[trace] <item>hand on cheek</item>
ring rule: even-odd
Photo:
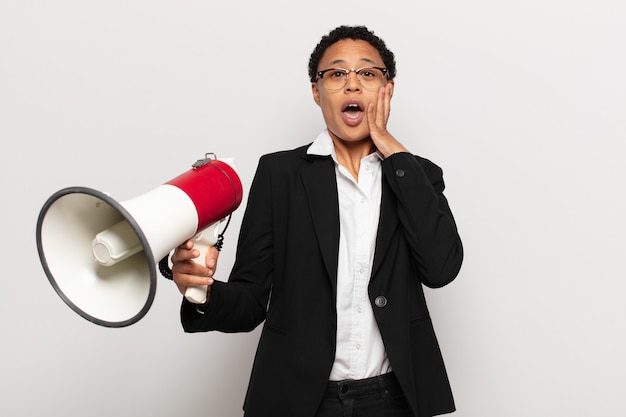
[[[393,83],[390,82],[383,86],[379,89],[376,102],[374,103],[369,103],[367,110],[367,120],[371,138],[379,152],[386,158],[394,153],[407,151],[405,147],[390,134],[387,129],[387,124],[390,113],[390,106],[393,89]]]

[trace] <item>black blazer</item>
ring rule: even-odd
[[[251,187],[239,237],[236,259],[228,283],[217,281],[213,284],[210,302],[204,315],[198,314],[194,306],[184,300],[181,310],[182,324],[186,332],[210,331],[235,332],[249,331],[265,321],[257,350],[244,408],[248,417],[313,417],[323,396],[335,355],[336,333],[336,288],[339,236],[339,211],[334,163],[331,158],[305,154],[308,146],[266,155],[261,158]],[[454,220],[443,192],[444,184],[441,169],[430,161],[407,153],[398,153],[382,161],[383,170],[381,211],[371,278],[368,293],[391,365],[416,416],[429,416],[454,411],[455,407],[446,372],[426,304],[422,285],[440,287],[452,281],[461,267],[463,251]]]

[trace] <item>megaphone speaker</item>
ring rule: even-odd
[[[238,208],[242,200],[242,184],[231,161],[219,160],[207,153],[204,158],[195,162],[191,169],[146,193],[123,202],[119,202],[106,193],[85,187],[68,187],[53,194],[45,203],[38,217],[36,234],[39,257],[48,279],[57,293],[68,306],[84,318],[96,324],[108,327],[124,327],[135,323],[146,315],[152,304],[156,293],[158,262],[168,256],[173,249],[187,240],[205,234],[214,234],[215,227]]]

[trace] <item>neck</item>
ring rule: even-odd
[[[360,141],[352,142],[345,141],[333,137],[333,141],[336,155],[338,162],[348,170],[358,183],[358,175],[360,168],[360,163],[363,158],[375,151],[374,143],[368,138]]]

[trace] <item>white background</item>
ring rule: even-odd
[[[181,297],[172,283],[160,278],[155,302],[144,320],[124,329],[102,328],[83,319],[64,304],[47,281],[36,252],[35,227],[40,208],[55,191],[68,186],[85,186],[110,193],[120,201],[140,195],[181,173],[207,152],[234,157],[246,191],[261,154],[309,143],[323,127],[322,116],[312,99],[307,74],[308,56],[321,36],[340,24],[365,24],[378,33],[395,53],[399,66],[389,130],[413,151],[443,166],[449,200],[465,245],[466,259],[458,279],[447,287],[426,293],[451,380],[460,417],[626,416],[625,258],[626,206],[626,7],[621,0],[429,1],[186,1],[0,0],[0,124],[3,203],[0,219],[2,259],[0,371],[0,416],[240,416],[258,334],[184,334],[177,315]],[[219,277],[225,279],[230,269],[244,205],[235,212],[220,260]]]

